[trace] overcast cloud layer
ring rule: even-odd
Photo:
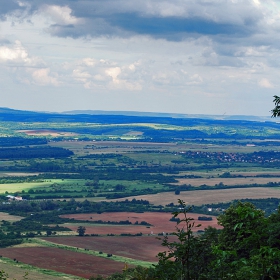
[[[269,0],[176,0],[169,1],[157,0],[132,1],[128,0],[8,0],[0,0],[0,57],[1,107],[31,110],[62,111],[80,109],[187,113],[185,114],[270,115],[273,95],[280,94],[280,2]]]

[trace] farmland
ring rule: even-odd
[[[12,215],[6,214],[8,213],[0,212],[0,218],[1,222],[3,220],[12,222],[21,220],[22,218],[23,220],[23,217]]]
[[[246,122],[197,119],[162,118],[111,116],[82,116],[53,114],[32,116],[12,114],[0,123],[0,197],[1,245],[0,254],[11,260],[7,267],[13,264],[14,257],[22,264],[31,265],[28,269],[36,274],[36,268],[70,275],[87,278],[91,275],[108,275],[122,270],[125,263],[135,266],[140,263],[145,266],[157,261],[156,254],[163,250],[159,240],[154,237],[176,231],[176,221],[170,221],[171,213],[179,210],[178,199],[182,199],[188,206],[192,206],[188,215],[197,224],[202,226],[192,230],[201,235],[208,226],[220,229],[215,215],[222,214],[224,210],[222,206],[214,206],[219,210],[211,212],[212,204],[249,198],[268,214],[275,212],[280,200],[280,126],[272,122]],[[78,226],[85,227],[85,236],[77,236]],[[10,197],[20,197],[21,201],[14,200]],[[210,220],[197,220],[202,216]],[[169,235],[171,241],[176,237]],[[106,254],[113,254],[109,258]],[[56,260],[63,259],[63,263]]]
[[[10,248],[0,249],[0,254],[6,257],[11,259],[15,259],[21,262],[41,268],[53,270],[64,273],[68,274],[72,274],[81,277],[85,278],[89,278],[90,276],[99,274],[104,276],[109,275],[115,272],[121,271],[124,266],[124,264],[120,262],[116,262],[109,260],[105,261],[101,258],[80,253],[75,253],[64,250],[53,248],[35,247],[30,248]]]
[[[178,179],[178,183],[175,184],[178,185],[190,184],[194,186],[198,187],[202,185],[214,186],[222,183],[223,184],[229,186],[233,186],[240,185],[240,186],[257,184],[260,185],[264,185],[269,183],[270,182],[275,182],[280,184],[280,177],[274,177],[272,176],[268,178],[255,177],[257,178],[248,177],[246,178],[209,178],[189,179],[191,178],[185,179]]]
[[[92,214],[85,214],[63,215],[63,217],[83,221],[93,220],[92,221],[98,220],[116,222],[124,221],[128,221],[133,225],[113,225],[107,224],[102,226],[98,225],[94,225],[91,227],[87,227],[88,233],[94,233],[104,235],[108,233],[115,234],[127,233],[134,234],[140,233],[147,234],[158,234],[163,232],[167,233],[171,233],[175,231],[176,222],[170,221],[172,215],[169,213],[156,213],[150,212],[142,213],[120,212],[116,212],[112,213]],[[196,229],[203,229],[209,226],[220,228],[217,224],[216,217],[212,217],[212,221],[198,221],[199,214],[189,213],[189,217],[193,219],[196,224],[201,224],[201,227]],[[67,227],[74,229],[73,225],[67,225]],[[141,223],[145,222],[144,227]]]
[[[125,257],[152,262],[155,262],[159,259],[155,256],[162,250],[161,241],[155,238],[155,236],[108,236],[104,237],[100,236],[98,237],[82,237],[84,238],[76,237],[54,237],[46,238],[45,240],[60,244],[83,248],[87,248],[91,250],[106,252]]]
[[[1,257],[3,258],[0,260],[1,270],[5,271],[11,280],[12,279],[22,279],[25,274],[28,273],[28,279],[31,280],[45,280],[46,278],[50,280],[58,280],[63,278],[64,279],[68,280],[72,279],[73,280],[77,279],[76,280],[80,279],[79,277],[75,277],[71,275],[61,274],[53,272],[51,275],[51,272],[47,273],[42,273],[47,271],[42,271],[36,267],[32,267],[28,265],[19,264],[15,265],[14,261],[12,261],[9,259]]]
[[[210,190],[188,191],[184,191],[180,192],[180,198],[184,200],[188,205],[196,205],[209,204],[221,202],[229,202],[233,200],[238,200],[246,198],[257,199],[274,197],[280,199],[280,192],[278,188],[263,188],[237,188],[217,190]],[[172,203],[176,203],[179,197],[173,193],[160,193],[158,194],[149,195],[145,195],[134,197],[134,196],[127,198],[117,200],[133,199],[137,198],[138,199],[148,200],[151,203],[155,205],[166,205]]]

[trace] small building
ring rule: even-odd
[[[18,196],[7,195],[6,198],[10,201],[14,200],[15,201],[21,201],[24,199],[22,197]]]

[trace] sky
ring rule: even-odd
[[[115,0],[0,0],[0,106],[24,110],[59,112],[73,110],[85,110],[130,111],[193,114],[270,116],[273,108],[273,95],[280,95],[280,1],[262,0]]]

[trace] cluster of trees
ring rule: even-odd
[[[109,202],[104,201],[96,202],[91,202],[87,200],[81,201],[77,201],[74,199],[67,201],[60,201],[44,200],[36,201],[25,201],[5,203],[6,204],[0,203],[0,211],[7,212],[11,214],[25,216],[27,217],[24,220],[42,221],[41,222],[46,224],[48,223],[53,224],[67,222],[58,216],[63,214],[82,213],[91,213],[114,212],[134,212],[157,211],[161,210],[164,206],[156,206],[150,205],[147,200],[140,200],[134,199],[130,200],[126,199],[125,201]],[[167,211],[173,208],[167,207],[166,210]]]
[[[212,217],[204,216],[199,216],[198,219],[200,221],[211,221],[214,219]]]
[[[62,227],[58,225],[52,226],[48,226],[43,224],[42,221],[38,220],[32,220],[24,219],[19,221],[18,221],[11,223],[10,223],[6,221],[2,226],[3,229],[7,232],[12,232],[16,231],[21,237],[21,233],[40,231],[45,231],[49,230],[56,231],[72,231],[66,227]]]
[[[68,157],[74,154],[73,153],[73,152],[69,150],[63,148],[57,147],[44,146],[41,146],[37,147],[32,147],[10,148],[0,148],[0,159],[19,159],[40,158],[59,158]]]
[[[167,176],[160,174],[149,174],[154,171],[146,167],[145,170],[134,168],[136,169],[132,169],[120,167],[116,168],[108,167],[100,169],[94,170],[87,170],[86,167],[77,167],[70,171],[68,167],[64,168],[62,164],[59,171],[64,173],[55,173],[41,174],[37,176],[37,179],[82,179],[91,180],[95,181],[97,177],[100,180],[119,180],[136,181],[140,181],[156,183],[176,183],[177,181],[171,176]],[[35,168],[31,170],[29,166],[26,166],[25,171],[44,171]],[[32,168],[35,166],[34,163],[29,163]],[[45,171],[50,171],[48,166],[47,166]],[[39,166],[41,163],[35,163]],[[75,170],[75,174],[71,173]],[[37,168],[41,168],[43,165]]]
[[[0,137],[0,146],[3,147],[19,146],[36,145],[42,145],[47,144],[47,139],[42,137],[31,137],[33,138],[21,137],[12,136],[10,137]]]
[[[253,280],[262,279],[280,279],[280,209],[269,217],[265,217],[263,211],[256,208],[253,204],[238,202],[232,205],[218,218],[219,224],[223,226],[222,230],[218,230],[210,227],[206,229],[204,233],[198,236],[193,232],[200,226],[194,224],[193,219],[188,217],[188,209],[183,201],[179,201],[183,209],[181,212],[174,212],[174,219],[183,214],[183,216],[177,223],[176,232],[173,233],[177,239],[170,241],[168,236],[163,237],[162,244],[166,250],[158,254],[159,260],[157,264],[153,268],[147,269],[139,267],[132,269],[124,269],[123,273],[118,273],[111,276],[106,280],[138,279],[161,280],[184,280],[227,279]],[[92,279],[103,279],[101,276],[89,278]]]
[[[16,245],[22,243],[23,241],[19,232],[11,232],[5,233],[1,228],[0,233],[0,248],[7,247],[12,245]],[[4,222],[3,220],[2,222]]]
[[[78,158],[92,159],[99,160],[116,159],[129,158],[124,156],[123,155],[111,153],[105,154],[101,153],[103,154],[93,154],[81,156]],[[96,148],[93,144],[92,148]]]
[[[86,228],[84,226],[80,226],[77,228],[77,232],[79,236],[84,236],[86,231]]]

